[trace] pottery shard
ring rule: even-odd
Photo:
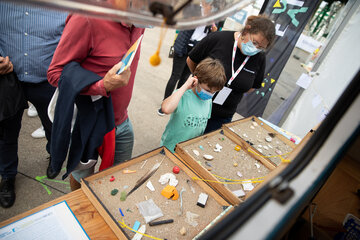
[[[203,157],[207,160],[212,160],[215,158],[211,155],[203,155]]]

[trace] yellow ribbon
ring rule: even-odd
[[[132,231],[140,234],[147,237],[158,240],[163,240],[163,239],[151,236],[144,233],[142,233],[133,229],[125,224],[124,220],[122,218],[121,221],[118,221],[121,226],[121,227],[126,228]]]

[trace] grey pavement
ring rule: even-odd
[[[170,76],[172,68],[172,59],[168,58],[169,49],[174,41],[175,31],[171,29],[168,30],[162,45],[160,53],[162,61],[160,65],[156,67],[152,67],[148,61],[151,55],[155,53],[159,40],[160,28],[146,29],[142,45],[140,61],[137,71],[132,99],[129,108],[129,116],[134,128],[135,138],[133,157],[135,157],[159,147],[161,136],[169,119],[169,115],[161,117],[157,115],[157,110],[161,104],[166,84]],[[22,127],[19,139],[19,171],[16,181],[16,193],[17,197],[14,206],[8,209],[0,208],[0,221],[2,221],[31,209],[70,192],[68,180],[62,181],[61,174],[54,180],[50,180],[46,178],[46,169],[48,165],[48,155],[45,149],[46,139],[34,139],[29,135],[41,125],[39,118],[29,118],[25,112],[23,118]],[[291,57],[275,88],[272,96],[264,114],[264,118],[271,114],[282,101],[288,97],[294,87],[297,79],[303,71],[300,66],[300,61]],[[233,120],[241,118],[237,113]]]

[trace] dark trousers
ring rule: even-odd
[[[227,123],[231,122],[232,118],[233,117],[227,118],[218,118],[212,117],[208,120],[206,128],[204,132],[204,134],[214,131],[222,127],[222,125]]]
[[[191,73],[186,63],[187,55],[180,57],[175,53],[173,59],[173,64],[171,76],[167,83],[165,91],[164,98],[165,99],[171,95],[175,88],[176,82],[177,84],[177,89],[181,87],[186,81]]]
[[[17,174],[18,158],[18,141],[19,133],[21,128],[21,124],[22,116],[24,111],[20,110],[13,118],[3,121],[0,126],[0,173],[3,178],[13,178]],[[26,83],[22,82],[25,98],[32,103],[35,107],[38,113],[38,115],[44,128],[46,137],[48,141],[46,147],[47,152],[50,153],[50,149],[51,131],[52,124],[48,117],[47,111],[48,105],[50,101],[55,90],[48,82],[36,83]]]

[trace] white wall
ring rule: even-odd
[[[303,93],[291,111],[284,123],[281,127],[295,134],[301,138],[305,136],[308,131],[322,121],[327,112],[329,112],[346,87],[360,68],[360,18],[360,8],[358,3],[357,9],[341,32],[328,54],[319,67],[317,72],[321,75],[314,77],[312,82],[308,88]]]

